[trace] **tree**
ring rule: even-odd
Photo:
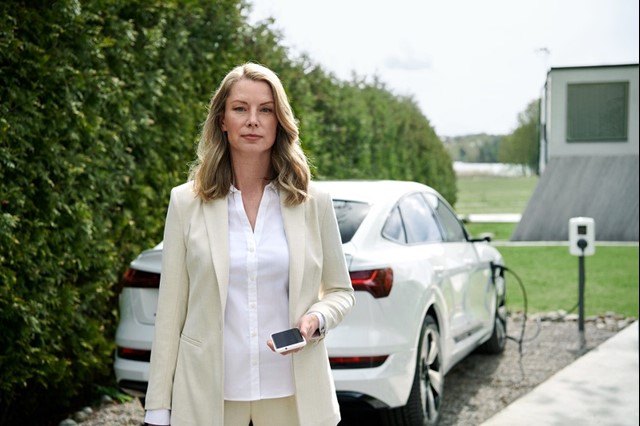
[[[538,99],[530,102],[525,110],[518,115],[518,126],[511,134],[506,136],[500,146],[498,157],[501,162],[522,165],[523,169],[528,168],[537,174],[538,172],[539,146],[539,132],[540,100]]]

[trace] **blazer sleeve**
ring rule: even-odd
[[[189,283],[186,265],[186,247],[183,229],[183,219],[180,213],[181,198],[186,202],[184,191],[193,197],[192,193],[183,186],[172,189],[165,223],[161,274],[159,294],[156,314],[155,331],[152,347],[148,388],[145,401],[146,409],[171,409],[171,396],[180,338],[186,315]]]
[[[354,293],[347,267],[336,217],[331,198],[328,193],[314,193],[318,206],[322,245],[323,261],[321,278],[320,299],[309,308],[307,312],[320,312],[325,318],[325,333],[339,324],[355,303]]]

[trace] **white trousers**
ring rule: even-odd
[[[299,426],[298,414],[294,395],[289,397],[268,399],[253,401],[224,401],[224,426],[248,426],[250,421],[255,426]]]

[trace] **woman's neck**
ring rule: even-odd
[[[258,191],[261,193],[272,178],[273,172],[270,156],[269,157],[237,158],[232,158],[233,166],[233,183],[236,188],[243,192],[249,192]]]
[[[255,230],[256,222],[259,208],[264,190],[266,186],[269,182],[273,173],[270,156],[259,156],[261,157],[242,158],[232,157],[234,185],[241,193],[244,209],[252,229]]]

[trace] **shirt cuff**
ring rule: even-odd
[[[166,409],[154,409],[152,410],[147,410],[144,419],[145,423],[160,425],[170,425],[170,410]]]
[[[318,330],[314,336],[324,336],[325,332],[326,332],[325,327],[325,319],[323,314],[319,312],[315,311],[309,313],[314,315],[318,318],[319,324]]]

